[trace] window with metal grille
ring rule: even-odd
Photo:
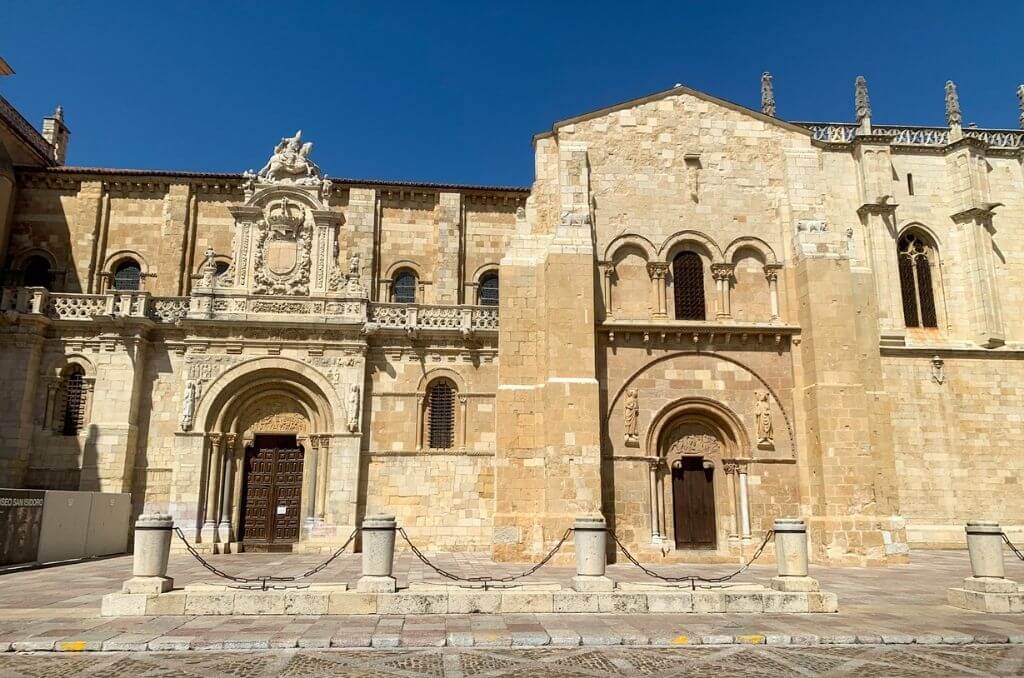
[[[429,447],[436,449],[445,449],[453,447],[454,443],[455,413],[454,409],[455,391],[454,386],[448,380],[440,380],[435,382],[429,387],[427,409],[427,416]]]
[[[395,275],[392,282],[392,301],[396,303],[415,303],[416,299],[417,278],[414,272],[407,270],[402,270]]]
[[[705,304],[703,263],[699,255],[693,252],[682,252],[673,259],[673,282],[676,319],[699,320],[705,320]]]
[[[938,327],[932,278],[932,262],[935,255],[933,247],[919,234],[909,231],[901,237],[898,244],[898,265],[905,322],[907,327]]]
[[[499,279],[497,273],[488,273],[481,277],[479,284],[479,305],[496,306],[499,304]]]
[[[50,264],[43,256],[32,256],[26,262],[24,266],[23,277],[23,285],[30,287],[42,287],[50,289],[52,282],[52,273]]]
[[[136,261],[129,259],[122,262],[116,267],[113,278],[113,288],[117,290],[130,291],[139,290],[141,277],[141,268]]]
[[[72,365],[66,369],[62,382],[63,410],[63,417],[62,434],[68,436],[73,436],[78,434],[84,424],[85,414],[85,408],[84,371],[79,365]]]

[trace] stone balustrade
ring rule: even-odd
[[[111,291],[104,294],[53,293],[44,288],[7,287],[0,296],[0,310],[40,316],[59,321],[99,320],[107,318],[145,318],[158,323],[175,323],[181,321],[225,320],[278,322],[282,321],[365,326],[368,332],[437,333],[495,333],[498,328],[498,308],[484,306],[375,303],[362,298],[253,295],[241,292],[200,290],[191,296],[156,297],[145,291]]]
[[[872,125],[870,132],[874,135],[891,137],[893,145],[936,147],[948,145],[951,140],[949,127]],[[962,130],[965,137],[975,138],[983,141],[993,148],[1002,149],[1015,149],[1024,148],[1024,130],[1002,129],[988,129],[967,127]],[[829,123],[797,122],[796,124],[810,130],[815,141],[827,143],[850,143],[858,134],[859,125],[854,123]]]

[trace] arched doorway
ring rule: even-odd
[[[685,419],[667,430],[661,445],[671,476],[672,517],[674,540],[677,549],[714,549],[717,545],[717,527],[714,484],[716,463],[721,457],[721,442],[709,427],[697,420]]]
[[[716,555],[728,555],[732,537],[737,536],[742,512],[736,491],[736,470],[749,462],[749,439],[739,418],[721,403],[702,397],[689,397],[670,403],[656,414],[648,431],[646,447],[650,456],[651,530],[654,543],[671,544],[678,550],[714,551]]]
[[[305,539],[328,521],[328,481],[332,450],[340,434],[335,429],[336,407],[341,407],[335,388],[311,367],[287,358],[262,358],[244,363],[225,373],[206,389],[197,409],[196,420],[203,428],[206,445],[199,509],[202,542],[230,543],[244,551],[290,551],[294,543]]]

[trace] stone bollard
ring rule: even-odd
[[[375,593],[396,591],[396,579],[392,576],[396,533],[396,521],[394,515],[374,514],[365,518],[362,524],[362,567],[363,573],[357,584],[357,591]]]
[[[973,591],[985,593],[1015,593],[1017,589],[1016,583],[1006,578],[1003,557],[1003,533],[999,523],[992,521],[976,520],[967,522],[965,527],[966,537],[973,577],[964,578],[964,588]]]
[[[802,592],[819,591],[818,581],[808,576],[808,542],[806,526],[802,518],[782,518],[775,520],[773,525],[778,575],[772,579],[771,586],[775,590],[787,592]]]
[[[171,590],[173,586],[173,579],[167,576],[168,563],[173,526],[173,519],[170,515],[159,513],[143,514],[136,520],[133,561],[133,577],[124,582],[122,589],[123,593],[135,593],[158,594]]]
[[[573,588],[580,592],[601,592],[612,591],[615,587],[614,581],[605,575],[607,552],[607,526],[604,518],[600,513],[576,517],[574,527],[574,540],[576,555],[577,573],[573,580]]]

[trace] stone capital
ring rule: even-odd
[[[647,262],[647,271],[651,279],[657,279],[667,276],[669,265],[665,262]]]
[[[731,280],[734,274],[735,264],[729,263],[713,263],[711,266],[712,277],[716,280]]]

